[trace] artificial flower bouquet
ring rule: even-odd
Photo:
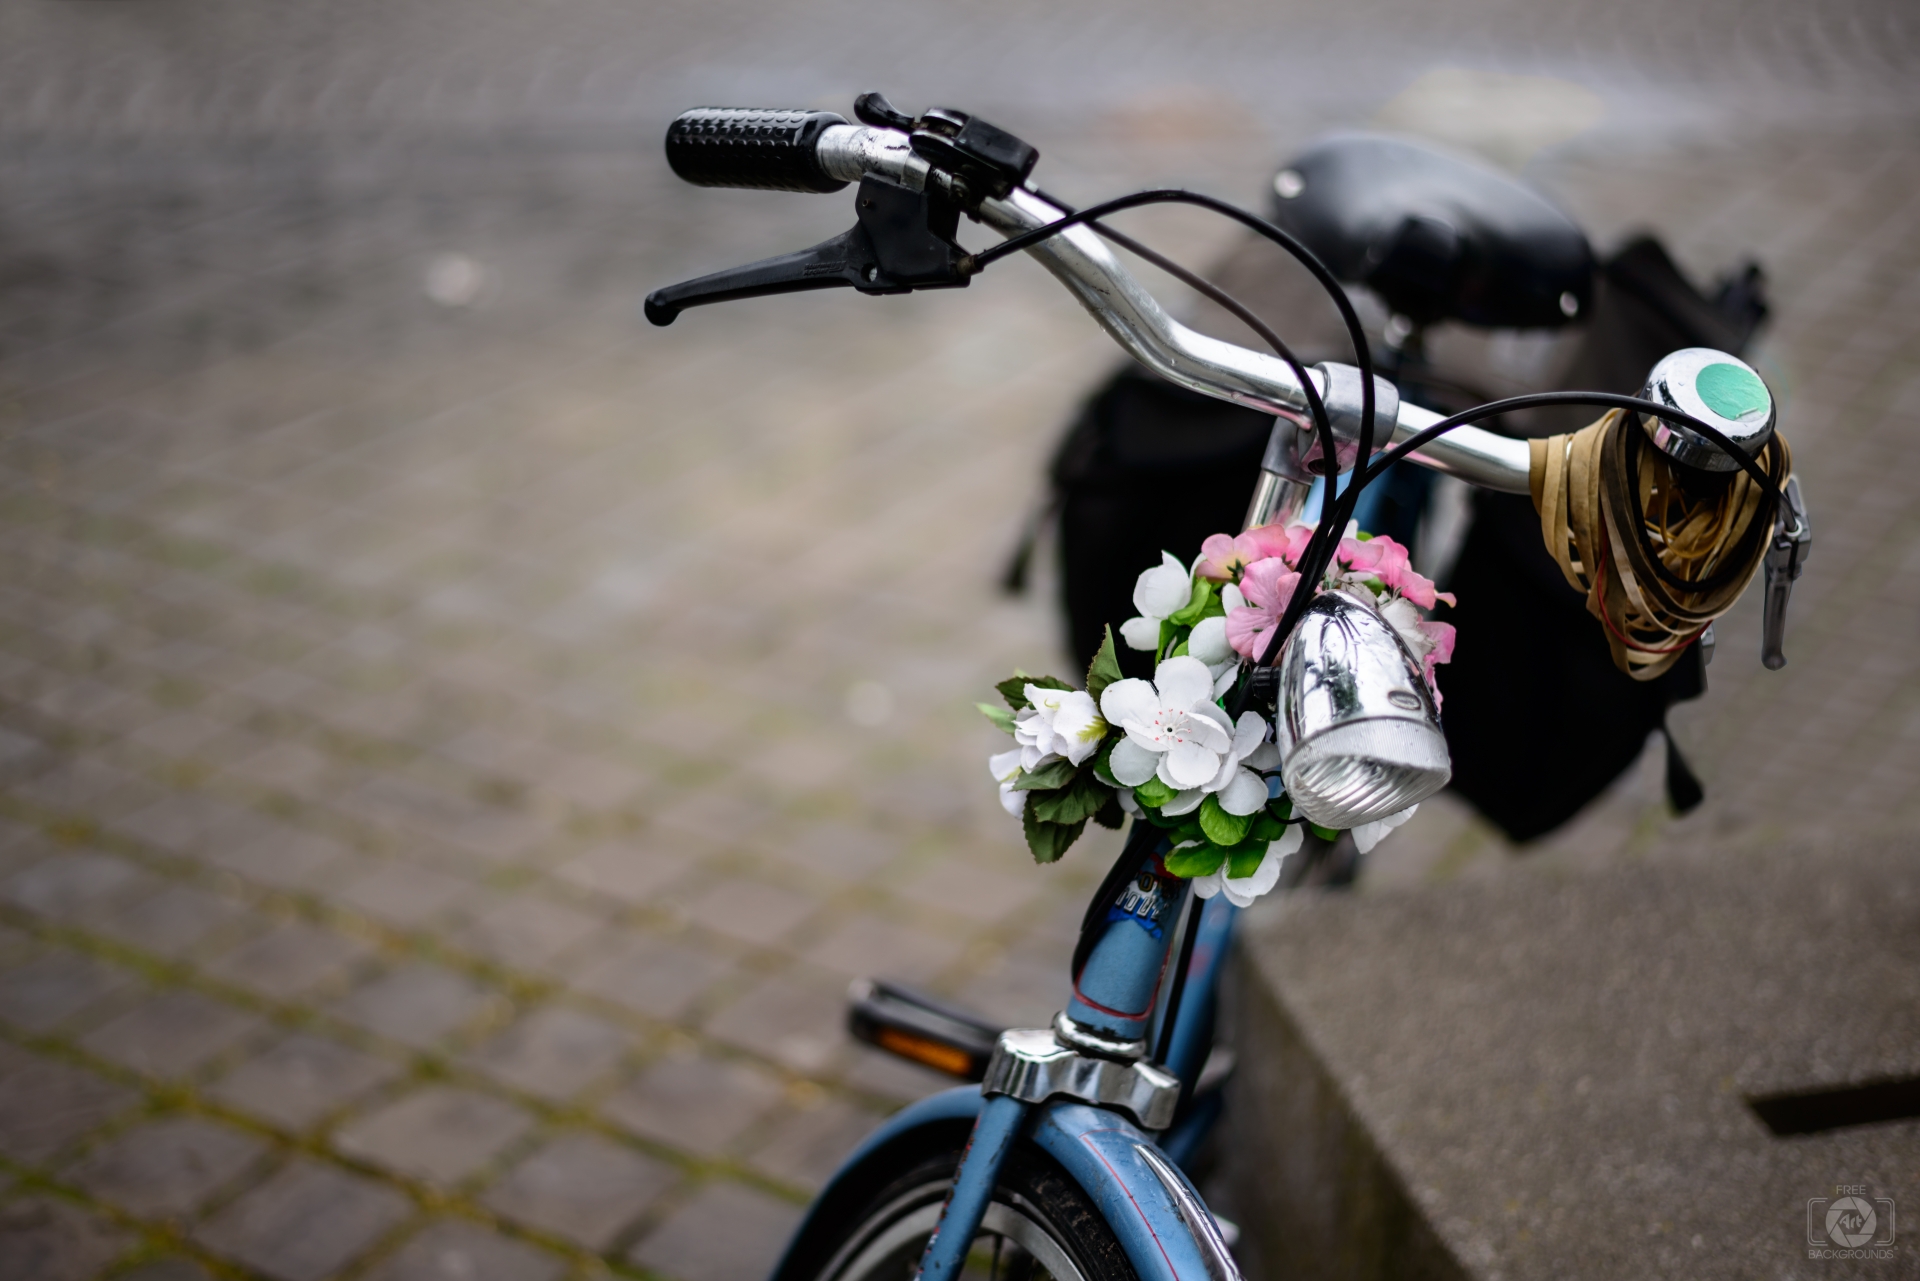
[[[1122,678],[1110,629],[1081,690],[1060,679],[1018,674],[996,686],[1007,707],[979,706],[1017,745],[988,761],[1008,813],[1020,819],[1036,862],[1054,862],[1079,838],[1089,820],[1117,829],[1129,813],[1166,830],[1173,849],[1164,861],[1167,872],[1192,879],[1202,899],[1222,892],[1243,907],[1276,885],[1282,860],[1302,844],[1307,820],[1294,817],[1279,776],[1280,758],[1270,722],[1251,710],[1232,720],[1221,704],[1236,683],[1241,665],[1261,656],[1301,580],[1297,565],[1314,532],[1311,525],[1295,524],[1210,536],[1190,569],[1170,555],[1140,575],[1132,599],[1139,614],[1120,627],[1127,646],[1156,654],[1153,680]],[[1426,619],[1421,611],[1454,599],[1412,568],[1405,548],[1390,538],[1364,535],[1349,527],[1320,586],[1373,606],[1418,661],[1439,706],[1433,668],[1453,655],[1453,627]],[[1413,812],[1411,808],[1353,831],[1363,853]]]

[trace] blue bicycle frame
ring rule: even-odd
[[[1236,912],[1224,897],[1192,901],[1191,882],[1165,872],[1167,845],[1159,830],[1141,820],[1090,908],[1075,957],[1073,993],[1050,1031],[1004,1033],[994,1061],[1000,1065],[1020,1044],[1043,1044],[1046,1061],[1069,1059],[1075,1071],[1048,1078],[990,1069],[985,1085],[944,1091],[897,1112],[850,1155],[811,1207],[772,1278],[793,1281],[805,1272],[808,1241],[836,1226],[824,1220],[847,1211],[841,1190],[861,1185],[861,1172],[922,1132],[971,1125],[970,1136],[919,1270],[920,1281],[954,1281],[960,1274],[1007,1157],[1022,1142],[1031,1143],[1059,1163],[1092,1199],[1142,1281],[1237,1281],[1238,1272],[1217,1223],[1185,1172],[1221,1108],[1217,1091],[1197,1098],[1195,1089],[1212,1048],[1218,983]],[[1089,1082],[1118,1080],[1128,1072],[1162,1085],[1147,1104],[1140,1093],[1107,1102]]]

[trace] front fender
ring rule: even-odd
[[[827,1263],[847,1218],[856,1213],[908,1165],[928,1154],[963,1145],[984,1102],[978,1086],[970,1085],[948,1089],[918,1101],[893,1114],[854,1149],[812,1203],[772,1275],[771,1281],[810,1279]]]
[[[1141,1281],[1241,1281],[1211,1214],[1185,1175],[1155,1147],[1149,1136],[1122,1116],[1081,1104],[1056,1101],[1036,1108],[1029,1124],[1029,1140],[1058,1162],[1096,1203]],[[840,1226],[922,1151],[929,1153],[964,1144],[984,1101],[977,1086],[960,1086],[923,1099],[894,1114],[855,1148],[812,1204],[770,1281],[810,1278],[826,1263]]]
[[[1146,1133],[1118,1114],[1075,1103],[1058,1103],[1041,1108],[1030,1129],[1030,1140],[1060,1163],[1094,1201],[1142,1281],[1240,1281],[1240,1275],[1212,1215],[1184,1173],[1163,1155]]]

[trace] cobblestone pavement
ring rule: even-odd
[[[355,35],[389,72],[430,24],[344,20],[330,45],[183,18],[161,6],[12,9],[0,184],[0,858],[0,1277],[551,1278],[612,1273],[703,1281],[759,1276],[811,1190],[880,1115],[938,1082],[851,1046],[838,1030],[844,984],[870,971],[915,980],[1016,1023],[1057,1009],[1069,931],[1111,843],[1036,872],[991,794],[973,699],[1010,666],[1058,663],[1045,603],[1002,600],[991,586],[1058,424],[1113,360],[1101,337],[1039,271],[1009,266],[965,292],[885,301],[815,294],[644,326],[637,301],[653,284],[839,231],[845,201],[688,190],[670,181],[650,142],[669,98],[750,98],[766,32],[729,68],[729,12],[680,19],[633,86],[592,80],[594,33],[627,21],[581,5],[555,25],[567,92],[528,89],[522,18],[449,34],[435,91],[285,67],[286,96],[244,59],[199,83],[154,51],[174,18],[201,60],[225,37],[348,65]],[[1529,168],[1606,242],[1652,223],[1701,275],[1752,251],[1770,267],[1780,308],[1761,363],[1780,385],[1819,534],[1779,676],[1752,663],[1753,608],[1725,627],[1712,693],[1679,724],[1711,791],[1699,815],[1668,823],[1644,769],[1531,858],[1655,857],[1664,843],[1920,826],[1915,484],[1905,469],[1920,437],[1920,189],[1907,91],[1912,34],[1893,11],[1835,23],[1820,56],[1864,67],[1848,99],[1805,46],[1749,31],[1739,47],[1803,93],[1799,126],[1648,133],[1611,125],[1543,153]],[[1325,121],[1363,118],[1423,64],[1410,34],[1354,85],[1300,89],[1295,123],[1269,98],[1239,119],[1217,107],[1250,89],[1206,84],[1191,48],[1154,64],[1139,15],[1101,27],[1151,93],[1111,94],[1049,131],[1046,99],[997,82],[977,26],[941,76],[993,87],[1048,152],[1047,181],[1076,196],[1169,178],[1255,199],[1269,160]],[[1440,801],[1379,851],[1374,885],[1497,873],[1510,852],[1465,812]],[[77,23],[95,25],[122,83],[20,72],[74,56]],[[1228,240],[1180,214],[1142,224],[1202,261]],[[852,72],[823,52],[793,91],[845,96]],[[1579,33],[1543,19],[1526,38],[1572,49]],[[448,87],[487,67],[492,96]],[[644,147],[605,127],[643,118]],[[1525,70],[1528,44],[1489,60]],[[539,138],[487,131],[521,118]]]

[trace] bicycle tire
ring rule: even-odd
[[[1136,1273],[1091,1199],[1052,1158],[1025,1144],[1008,1157],[975,1243],[966,1277],[997,1281],[1137,1281]],[[875,1194],[836,1237],[825,1263],[810,1281],[910,1281],[941,1209],[961,1154],[957,1149],[916,1160]]]

